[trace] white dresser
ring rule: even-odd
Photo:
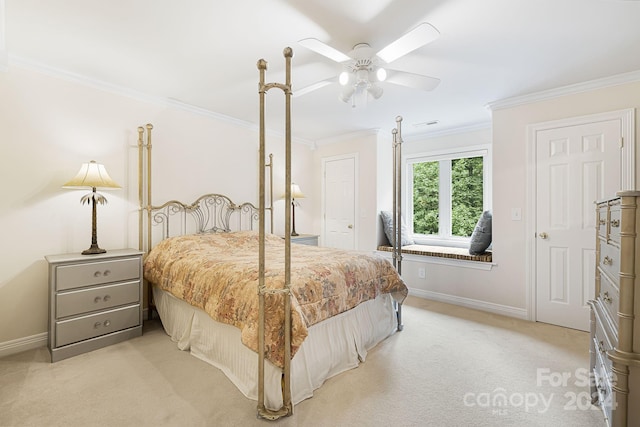
[[[590,355],[591,369],[595,380],[592,385],[593,402],[601,406],[608,424],[615,427],[630,426],[640,426],[640,236],[635,235],[640,232],[640,192],[634,191],[618,192],[616,198],[597,202],[597,219],[598,229],[596,243],[596,268],[595,299],[589,302],[591,309],[591,342]]]
[[[69,254],[45,256],[49,266],[49,337],[48,342],[52,363],[57,361],[134,337],[142,335],[142,252],[131,249],[109,251],[105,254],[93,255]]]

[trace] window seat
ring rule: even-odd
[[[440,246],[418,245],[407,245],[402,247],[402,254],[408,254],[444,258],[492,263],[492,252],[488,251],[479,255],[470,255],[467,248],[448,247]],[[378,246],[378,251],[393,252],[393,246],[381,245],[383,246]]]

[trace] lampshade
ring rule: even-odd
[[[300,188],[296,183],[292,183],[291,186],[291,198],[293,199],[297,199],[304,198],[305,196],[302,192]],[[286,196],[286,194],[282,194],[281,198],[284,199]]]
[[[122,187],[111,179],[103,165],[92,160],[88,163],[83,163],[77,175],[69,181],[63,185],[63,188],[86,187],[87,188],[120,188]]]
[[[305,197],[300,188],[297,184],[293,183],[291,185],[291,197],[294,199],[304,198]]]

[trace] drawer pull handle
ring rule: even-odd
[[[95,271],[94,273],[94,277],[99,277],[103,274],[99,271]]]
[[[110,320],[106,320],[105,322],[104,320],[104,326],[106,327],[110,326],[111,323]]]
[[[605,350],[604,352],[604,346],[603,341],[599,341],[598,346],[598,350],[599,352],[604,354]]]
[[[606,265],[612,265],[613,261],[613,259],[607,256],[605,256],[603,260],[603,264]]]
[[[104,301],[107,302],[111,299],[110,295],[105,295],[103,298]]]
[[[111,271],[109,270],[105,270],[103,274],[105,276],[109,276],[111,273]]]
[[[603,295],[603,300],[609,304],[613,303],[612,302],[612,298],[609,295],[608,291],[605,291]]]
[[[615,228],[619,227],[620,223],[620,221],[616,219],[612,220],[611,221],[611,227],[615,227]]]
[[[94,329],[98,329],[102,324],[101,322],[95,322],[94,325]]]
[[[606,220],[604,219],[600,219],[599,222],[600,225],[604,225],[606,224]]]
[[[96,303],[96,304],[100,302],[101,301],[101,297],[100,296],[96,296],[94,299],[94,303]]]

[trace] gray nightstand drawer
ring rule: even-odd
[[[127,282],[78,290],[56,294],[56,314],[58,318],[62,318],[73,315],[110,308],[127,304],[139,302],[139,289],[140,285],[139,281]]]
[[[56,290],[62,290],[113,282],[135,279],[139,278],[140,261],[140,257],[113,260],[67,265],[63,265],[56,267]]]
[[[128,328],[136,326],[140,324],[140,304],[111,310],[94,314],[56,322],[56,341],[55,346],[58,347],[95,337]]]
[[[315,235],[302,234],[298,236],[292,236],[291,239],[291,243],[307,245],[312,246],[318,246],[318,237],[319,236]]]

